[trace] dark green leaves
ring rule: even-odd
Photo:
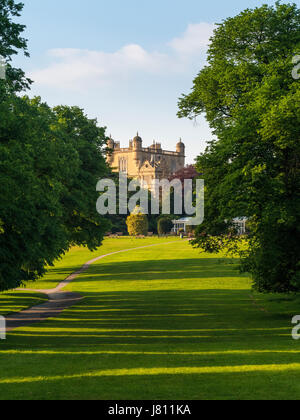
[[[209,65],[201,71],[195,80],[192,92],[179,101],[179,116],[194,117],[204,112],[210,125],[218,139],[209,144],[206,151],[197,158],[197,170],[204,175],[206,186],[206,216],[204,224],[199,227],[195,244],[211,252],[234,246],[238,241],[231,222],[234,217],[247,217],[249,221],[249,248],[241,252],[243,268],[253,274],[255,286],[262,291],[286,292],[300,290],[299,268],[300,252],[300,82],[292,78],[293,58],[300,49],[300,11],[295,4],[282,4],[278,2],[275,7],[263,6],[254,10],[246,10],[236,17],[228,19],[217,27],[209,49]]]
[[[74,244],[88,246],[93,249],[100,245],[104,234],[108,228],[108,223],[97,214],[95,205],[97,199],[96,184],[100,177],[106,175],[107,169],[101,148],[105,141],[104,129],[97,126],[96,121],[88,119],[79,108],[58,107],[54,111],[38,99],[33,99],[12,97],[0,105],[0,185],[0,216],[1,220],[0,243],[0,290],[16,287],[26,280],[34,279],[43,274],[47,265],[51,264]]]

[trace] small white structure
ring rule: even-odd
[[[6,321],[4,317],[2,316],[0,316],[0,340],[5,340],[6,338]]]
[[[3,58],[0,54],[0,79],[1,79],[5,80],[6,78],[6,63],[4,57]]]
[[[172,232],[176,233],[177,234],[182,228],[185,233],[187,230],[186,228],[189,224],[190,219],[189,217],[185,217],[177,220],[173,220],[174,227],[172,228]],[[248,219],[244,217],[245,218],[234,218],[232,222],[235,228],[236,228],[239,235],[245,235],[246,233],[246,223]]]
[[[189,224],[190,218],[186,217],[187,218],[182,218],[177,220],[173,220],[174,227],[172,228],[172,232],[178,233],[180,229],[183,229],[184,232],[186,232],[186,226]]]
[[[233,219],[233,224],[234,226],[237,230],[239,235],[245,235],[246,233],[246,226],[247,218],[237,218]]]

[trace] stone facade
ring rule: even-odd
[[[115,142],[111,137],[108,141],[108,147],[111,151],[107,156],[107,161],[115,173],[120,171],[127,173],[128,177],[146,181],[150,186],[153,179],[162,179],[169,178],[172,174],[185,167],[185,145],[180,141],[176,146],[176,151],[168,151],[162,150],[161,144],[155,142],[149,147],[144,148],[142,142],[142,138],[138,135],[131,140],[130,139],[128,148],[121,148],[119,142]]]

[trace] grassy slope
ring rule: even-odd
[[[10,313],[18,312],[22,310],[42,303],[47,300],[44,295],[38,293],[22,291],[22,292],[17,291],[8,292],[0,293],[0,315],[4,316]]]
[[[91,252],[87,248],[77,247],[73,247],[71,251],[64,256],[61,260],[57,261],[54,267],[50,267],[46,275],[38,281],[32,282],[28,282],[26,285],[27,288],[38,289],[42,289],[40,290],[55,288],[58,283],[62,281],[72,273],[78,270],[86,262],[99,256],[125,249],[127,249],[165,242],[175,241],[179,238],[160,238],[154,237],[152,238],[138,239],[127,237],[121,237],[123,238],[113,239],[108,238],[104,240],[103,245],[95,251]]]
[[[60,317],[29,328],[20,329],[8,335],[8,340],[0,342],[0,398],[64,399],[83,399],[238,399],[256,398],[273,399],[298,399],[300,394],[300,342],[291,340],[291,317],[300,312],[298,297],[252,296],[249,278],[238,274],[233,263],[210,255],[199,255],[198,250],[192,250],[185,241],[111,256],[98,262],[68,287],[86,296],[80,304],[64,312]],[[133,246],[142,246],[138,240]]]
[[[49,267],[47,274],[41,279],[37,281],[27,283],[24,287],[32,289],[36,289],[45,290],[55,288],[58,283],[62,281],[72,273],[78,270],[86,262],[101,255],[126,249],[164,242],[175,241],[179,239],[175,238],[163,238],[159,239],[155,237],[147,239],[136,239],[124,237],[116,239],[105,239],[104,244],[97,250],[91,253],[87,248],[77,247],[73,247],[61,260],[57,261],[54,267]],[[18,312],[46,301],[46,297],[42,294],[33,292],[28,292],[21,289],[17,291],[0,292],[0,315],[4,316],[14,312]]]

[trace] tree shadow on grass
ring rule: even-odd
[[[212,258],[200,258],[202,259],[129,261],[100,262],[93,265],[73,282],[73,290],[78,291],[84,296],[84,300],[61,314],[58,318],[34,325],[21,332],[16,332],[15,336],[31,338],[32,342],[41,340],[45,342],[74,346],[78,345],[123,345],[156,344],[173,345],[177,343],[192,344],[208,341],[241,340],[249,336],[255,337],[260,340],[262,336],[267,337],[282,337],[290,326],[290,319],[280,313],[271,314],[262,311],[255,304],[247,283],[241,277],[234,265],[224,264],[224,260]],[[100,291],[104,282],[109,291]],[[53,269],[54,273],[63,273],[64,269]],[[119,287],[125,290],[114,290]]]
[[[271,374],[271,369],[265,373],[260,373],[260,365],[290,364],[299,362],[299,353],[289,351],[298,349],[286,335],[290,333],[289,324],[276,316],[262,312],[254,306],[249,290],[230,290],[223,285],[224,289],[198,290],[157,290],[86,292],[84,300],[63,312],[59,318],[49,320],[25,329],[18,330],[8,336],[8,340],[0,344],[0,359],[2,378],[11,378],[11,383],[0,385],[3,395],[11,392],[15,398],[19,395],[28,398],[46,396],[59,398],[59,392],[63,392],[64,397],[71,398],[79,395],[83,398],[133,398],[180,398],[194,398],[207,389],[207,395],[229,396],[238,395],[241,384],[253,395],[253,389],[259,388],[263,396],[264,386]],[[193,368],[204,369],[208,367],[217,368],[214,374],[193,373]],[[234,372],[234,366],[253,366],[254,372]],[[112,369],[112,376],[97,376],[99,371],[104,371]],[[26,378],[28,382],[20,384],[14,382],[16,377]],[[151,369],[158,369],[161,373],[151,376]],[[284,390],[286,380],[282,380],[280,389]],[[223,366],[230,370],[222,373]],[[183,373],[174,374],[176,368]],[[236,380],[238,384],[228,388]],[[1,355],[3,349],[9,352]],[[120,374],[115,373],[119,368]],[[249,377],[253,388],[249,384]]]
[[[133,291],[96,293],[90,292],[85,293],[85,299],[75,306],[65,311],[57,318],[33,325],[29,328],[17,331],[10,336],[15,340],[24,340],[34,347],[45,346],[49,348],[92,346],[106,345],[113,348],[118,345],[127,346],[169,346],[173,348],[184,345],[193,347],[211,343],[217,343],[224,348],[232,342],[250,342],[254,349],[257,342],[271,342],[275,339],[279,342],[284,340],[283,335],[290,334],[290,321],[281,317],[261,312],[254,306],[249,293],[244,290],[216,290],[177,290]]]
[[[74,281],[83,281],[94,282],[116,280],[121,281],[148,280],[146,281],[156,280],[175,279],[179,280],[195,278],[200,280],[206,278],[247,277],[239,273],[238,268],[238,264],[234,265],[224,265],[223,260],[210,258],[201,258],[202,259],[166,260],[128,261],[117,261],[109,263],[98,263],[90,266],[89,270]]]
[[[113,276],[117,275],[119,280],[139,280],[142,276],[146,280],[152,280],[168,278],[169,279],[194,278],[225,277],[246,276],[240,274],[238,270],[238,261],[228,263],[228,259],[224,258],[179,259],[175,260],[160,260],[134,261],[130,260],[123,262],[115,261],[107,263],[103,260],[93,264],[77,280],[81,280],[84,275],[86,281],[108,281],[113,279]],[[52,284],[54,285],[46,288],[55,288],[57,284],[82,267],[82,265],[75,265],[71,267],[50,268],[44,280],[46,285]],[[37,283],[32,281],[27,283],[25,287],[33,289],[42,285],[43,279],[39,279]]]
[[[264,298],[259,298],[255,304],[247,281],[243,280],[234,265],[228,265],[218,258],[182,260],[122,261],[96,263],[85,273],[75,280],[72,287],[85,297],[82,301],[62,313],[59,317],[9,333],[6,341],[0,342],[1,395],[28,398],[109,398],[166,398],[235,397],[251,395],[268,396],[271,385],[274,393],[278,389],[278,396],[290,386],[286,373],[282,373],[279,385],[276,374],[270,382],[271,370],[264,374],[259,371],[260,365],[299,363],[299,349],[290,337],[291,328],[290,319],[279,311],[278,302],[269,301],[273,311],[267,313],[260,309],[264,303]],[[178,368],[187,368],[186,373],[150,375],[142,373],[148,369]],[[229,373],[202,374],[192,374],[192,368],[219,367],[229,367]],[[97,376],[97,371],[121,369],[128,373],[112,376]],[[233,366],[251,365],[255,371],[251,373],[232,373]],[[69,274],[72,268],[53,269],[54,275]],[[11,383],[1,384],[1,378],[9,378]],[[15,377],[28,380],[18,384]],[[298,378],[294,375],[294,384]]]

